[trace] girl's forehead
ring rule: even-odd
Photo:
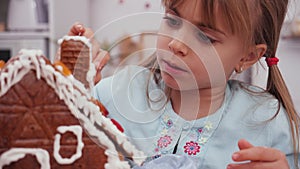
[[[226,33],[227,34],[229,34],[229,29],[228,25],[224,22],[223,15],[224,15],[218,7],[218,3],[215,3],[213,8],[211,9],[215,11],[210,13],[203,12],[206,11],[203,3],[201,2],[204,0],[186,0],[182,1],[171,10],[175,10],[180,17],[192,23],[197,26],[202,26],[219,30]],[[210,14],[214,13],[213,14],[213,15]]]
[[[193,21],[197,21],[200,22],[201,20],[202,8],[202,4],[201,1],[197,0],[187,0],[189,1],[184,1],[177,6],[176,10],[180,13],[181,17],[185,17],[183,18],[191,20]]]

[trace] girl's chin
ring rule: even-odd
[[[167,86],[173,89],[178,90],[180,89],[176,79],[174,79],[171,75],[164,71],[161,71],[161,75],[164,82]]]
[[[163,80],[166,85],[167,86],[172,89],[177,90],[183,91],[192,90],[198,90],[198,88],[197,84],[193,83],[186,79],[185,80],[183,79],[176,79],[168,73],[163,71],[161,72],[162,78]]]

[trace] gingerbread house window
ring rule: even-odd
[[[57,130],[59,133],[55,135],[54,148],[54,157],[59,164],[72,164],[75,160],[79,159],[82,155],[82,150],[84,146],[84,144],[82,140],[82,130],[81,126],[77,125],[72,125],[74,126],[61,126],[57,128]],[[61,133],[62,134],[63,134],[67,132],[68,131],[69,131],[73,133],[76,137],[77,138],[77,142],[76,153],[69,158],[63,158],[59,152],[60,148]]]

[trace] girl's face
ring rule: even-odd
[[[189,1],[184,1],[175,9],[167,9],[164,17],[162,21],[157,42],[157,58],[161,71],[162,76],[166,84],[173,89],[180,90],[209,89],[220,86],[224,87],[234,69],[245,55],[243,45],[243,41],[236,35],[231,34],[223,22],[221,12],[216,9],[216,28],[212,28],[207,25],[200,19],[208,16],[201,16],[201,0],[187,0]]]

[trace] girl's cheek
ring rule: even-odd
[[[168,45],[170,41],[170,38],[165,37],[161,35],[162,36],[158,36],[156,44],[157,49],[160,50],[164,50],[168,49]]]
[[[170,55],[170,51],[168,45],[170,41],[169,39],[171,38],[167,38],[163,36],[159,36],[157,39],[156,46],[156,55],[158,60],[159,60]]]

